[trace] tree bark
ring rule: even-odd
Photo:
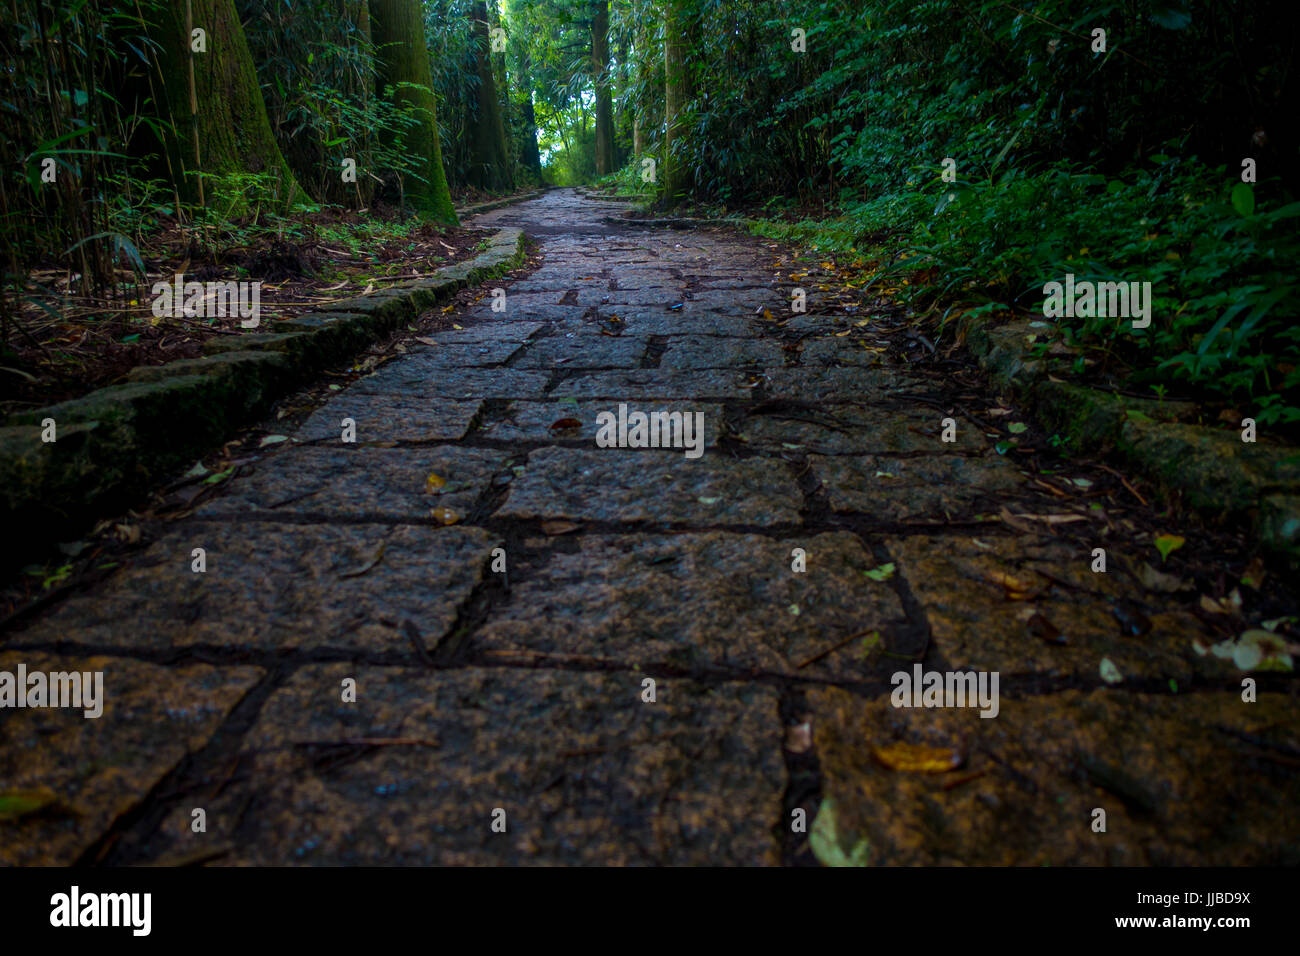
[[[470,183],[483,189],[494,190],[506,189],[512,186],[512,173],[505,144],[504,125],[498,100],[495,80],[490,58],[490,40],[486,4],[481,0],[472,5],[470,13],[472,28],[476,72],[479,79],[477,95],[477,108],[471,112],[469,124],[474,157],[469,176]]]
[[[213,199],[214,178],[241,173],[268,173],[275,182],[276,205],[282,209],[308,198],[298,184],[275,141],[244,31],[231,0],[170,0],[158,15],[156,31],[164,90],[177,130],[167,145],[180,180],[176,185],[183,198],[193,202]],[[206,34],[206,52],[192,52],[187,21]],[[229,208],[229,215],[241,215],[249,209],[246,196]]]
[[[608,37],[609,23],[608,0],[592,0],[592,44],[591,48],[592,68],[596,90],[596,120],[595,161],[597,175],[604,176],[614,172],[615,163],[612,100],[610,87]]]
[[[670,208],[678,204],[687,190],[689,182],[688,170],[683,162],[674,157],[674,152],[683,135],[684,110],[687,97],[687,77],[685,60],[686,36],[686,23],[685,0],[667,0],[665,10],[665,133],[662,158],[659,167],[662,192],[661,201],[664,206]]]
[[[445,223],[455,224],[457,220],[450,196],[442,160],[421,0],[370,0],[370,23],[379,61],[378,77],[381,88],[389,85],[395,104],[410,104],[420,122],[402,132],[402,145],[411,156],[424,181],[408,180],[405,191],[407,197],[418,211]]]

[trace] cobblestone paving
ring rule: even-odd
[[[1202,623],[1119,569],[1093,573],[1089,528],[1023,518],[1061,511],[962,409],[998,404],[990,394],[963,397],[837,334],[813,285],[807,313],[780,327],[769,315],[789,315],[789,284],[777,285],[772,248],[727,230],[676,231],[609,224],[624,207],[561,190],[475,221],[524,226],[540,243],[542,266],[506,287],[504,313],[486,295],[454,316],[458,326],[336,395],[193,515],[177,521],[109,579],[0,637],[0,671],[104,671],[104,716],[59,709],[0,710],[0,788],[53,792],[46,811],[0,822],[0,863],[421,864],[801,864],[839,859],[872,863],[1228,864],[1300,862],[1300,719],[1289,683],[1260,674],[1258,702],[1244,703],[1233,663],[1196,649],[1214,642]],[[998,711],[893,707],[892,674],[923,670],[998,672]],[[597,447],[598,414],[628,409],[703,414],[702,450]],[[356,421],[356,443],[341,441],[341,419]],[[206,571],[192,571],[193,549],[204,548]]]

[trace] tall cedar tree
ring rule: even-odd
[[[485,2],[475,2],[470,9],[474,55],[478,84],[476,108],[471,110],[469,126],[474,158],[469,175],[470,182],[481,189],[498,190],[510,188],[513,184],[512,170],[505,144],[504,126],[491,61],[489,26]]]
[[[159,63],[177,136],[167,143],[173,157],[173,169],[185,172],[177,186],[183,197],[193,202],[212,199],[212,177],[246,172],[274,174],[282,209],[306,199],[276,143],[242,25],[231,0],[170,0],[159,12],[156,38],[159,45]],[[192,30],[204,30],[206,52],[192,52]],[[230,212],[238,216],[247,208],[240,202]]]
[[[609,15],[608,0],[595,0],[591,5],[592,10],[591,45],[592,69],[596,90],[596,119],[595,162],[597,174],[602,176],[614,172],[615,163],[613,115],[610,84],[608,39],[609,25]]]
[[[664,42],[665,64],[665,133],[659,173],[662,191],[661,201],[664,206],[671,208],[679,203],[688,187],[689,175],[686,166],[673,156],[674,146],[684,133],[685,106],[688,94],[685,56],[687,23],[686,0],[667,0],[665,7],[665,29]]]

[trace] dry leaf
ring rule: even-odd
[[[439,494],[446,485],[446,480],[432,471],[426,478],[426,493]]]
[[[566,534],[581,529],[581,524],[563,520],[549,520],[542,522],[541,529],[545,534],[554,536]]]
[[[460,516],[450,508],[444,506],[431,509],[431,517],[437,522],[445,526],[454,524],[460,521]]]
[[[999,585],[1004,589],[1005,597],[1009,600],[1028,600],[1035,596],[1043,590],[1043,586],[1039,584],[1035,578],[1029,577],[1020,577],[1001,571],[991,571],[986,574],[986,579],[995,584]]]
[[[1185,582],[1175,575],[1165,573],[1153,568],[1148,562],[1143,562],[1138,569],[1138,576],[1144,586],[1149,590],[1171,593],[1178,591],[1187,586]]]
[[[571,417],[565,417],[554,422],[549,426],[550,430],[555,431],[578,429],[582,427],[582,422],[578,419]]]
[[[960,767],[963,762],[963,757],[959,751],[949,748],[901,743],[872,747],[872,755],[886,767],[897,771],[921,773],[943,773]]]

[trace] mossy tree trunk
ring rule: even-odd
[[[473,161],[469,175],[470,183],[483,189],[494,190],[509,189],[512,185],[512,172],[505,143],[504,127],[491,60],[489,26],[485,2],[480,1],[471,5],[470,13],[476,73],[479,79],[476,108],[471,110],[469,129],[473,150]]]
[[[455,224],[457,220],[450,196],[443,165],[421,0],[370,0],[370,25],[378,59],[378,82],[399,106],[405,104],[413,109],[418,122],[401,134],[401,145],[424,180],[407,179],[405,195],[417,211],[444,223]]]
[[[592,69],[596,91],[596,120],[595,163],[597,175],[603,176],[612,173],[615,167],[613,112],[609,70],[609,50],[608,45],[609,15],[608,0],[594,0],[591,5],[592,15],[592,38],[591,49]]]
[[[664,206],[671,208],[680,202],[689,185],[688,168],[673,154],[684,132],[684,112],[688,93],[685,54],[687,42],[687,17],[684,0],[667,0],[665,8],[665,134],[663,144],[663,153],[659,167],[662,192],[661,201]]]
[[[248,211],[249,201],[264,194],[252,184],[224,178],[245,174],[265,174],[266,199],[281,210],[308,198],[293,175],[274,138],[244,31],[232,0],[170,0],[158,13],[155,38],[159,45],[159,64],[176,134],[167,144],[180,179],[176,186],[185,200],[212,205],[218,193],[222,198],[221,214],[240,215]],[[203,30],[204,53],[192,50],[193,30]]]

